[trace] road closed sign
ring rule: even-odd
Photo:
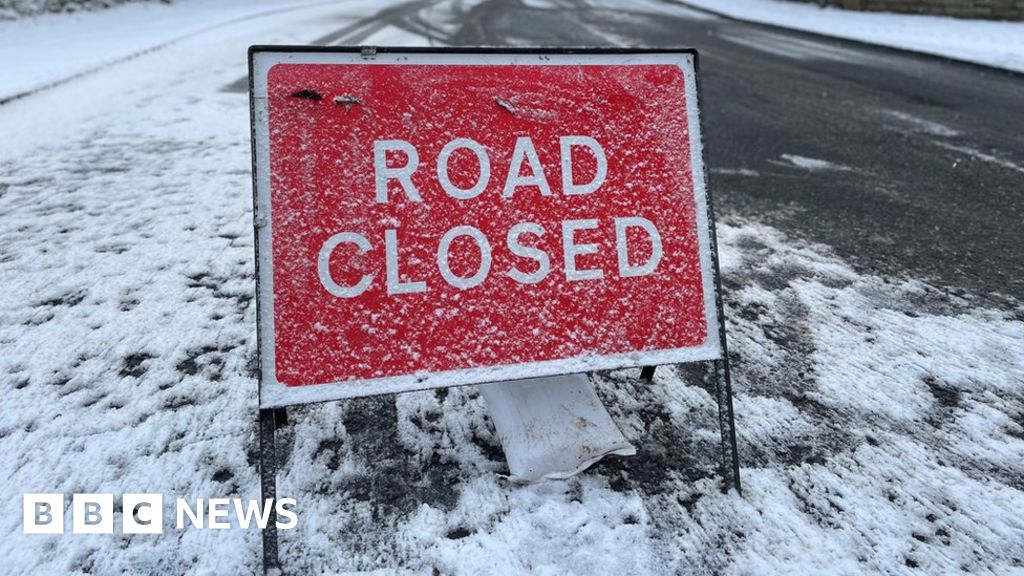
[[[684,51],[539,51],[378,49],[365,50],[257,47],[250,51],[262,408],[365,395],[617,368],[716,359],[721,357],[715,287],[714,245],[703,166],[695,54]]]

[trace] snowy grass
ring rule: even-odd
[[[463,574],[774,574],[943,573],[1010,574],[1024,567],[1024,309],[991,305],[908,279],[886,279],[859,274],[823,247],[803,244],[755,222],[733,216],[719,226],[745,495],[723,494],[715,470],[718,435],[712,389],[697,367],[660,368],[652,385],[640,385],[637,369],[596,374],[597,389],[639,456],[605,461],[575,479],[523,487],[503,481],[504,462],[481,396],[471,387],[297,407],[279,438],[287,455],[279,483],[280,494],[298,499],[299,527],[283,534],[282,555],[297,573],[364,571]],[[200,36],[0,109],[0,267],[6,290],[0,300],[0,503],[0,553],[8,574],[252,574],[258,565],[259,537],[255,530],[173,530],[154,536],[36,536],[21,534],[21,495],[26,492],[164,492],[168,498],[257,497],[255,328],[247,99],[225,88],[245,74],[244,49],[251,42],[299,42],[346,24],[359,10],[349,16],[321,7]]]

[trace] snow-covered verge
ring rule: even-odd
[[[49,14],[9,21],[0,21],[0,62],[0,101],[46,87],[124,59],[132,57],[196,33],[212,30],[231,22],[297,6],[313,4],[316,0],[220,0],[213,2],[198,0],[176,0],[173,4],[146,2],[124,4],[107,10],[61,14]]]
[[[836,8],[820,8],[813,3],[791,2],[780,0],[671,0],[676,3],[704,9],[734,18],[773,25],[875,44],[942,56],[1020,72],[1024,72],[1024,22],[1012,22],[969,20],[940,16],[873,13],[843,10]]]
[[[168,4],[171,0],[0,0],[0,20],[10,19],[47,13],[68,12],[76,12],[84,10],[95,10],[108,8],[125,3],[145,1],[161,1]]]
[[[720,494],[715,469],[718,435],[711,389],[695,368],[661,368],[651,386],[640,385],[636,369],[594,375],[598,390],[639,456],[608,461],[568,481],[516,487],[498,476],[507,472],[483,399],[473,386],[294,408],[280,438],[285,450],[279,493],[298,499],[299,527],[283,534],[282,557],[295,574],[364,571],[454,574],[772,574],[945,573],[1011,574],[1024,568],[1024,309],[996,310],[911,280],[861,276],[823,247],[804,245],[758,223],[735,218],[719,226],[745,495]],[[23,492],[161,492],[172,498],[257,497],[255,323],[247,96],[228,88],[245,74],[244,50],[251,42],[305,42],[379,9],[366,1],[279,14],[206,33],[0,108],[0,276],[4,281],[0,315],[0,557],[6,574],[252,574],[258,566],[259,536],[255,530],[168,530],[162,535],[24,535],[20,529]],[[410,42],[409,35],[388,26],[368,40],[371,44]]]
[[[600,394],[639,453],[635,458],[604,463],[570,481],[518,488],[501,480],[502,460],[482,400],[472,387],[299,409],[287,437],[292,456],[282,484],[321,517],[339,522],[307,524],[287,536],[284,553],[304,572],[326,564],[356,570],[405,568],[449,574],[802,574],[945,573],[1004,574],[1023,569],[1020,508],[1024,501],[1024,314],[979,309],[921,283],[860,276],[819,246],[799,246],[768,227],[737,220],[721,226],[745,495],[721,494],[714,473],[716,434],[713,394],[698,370],[661,368],[652,387],[639,384],[635,369],[595,375]]]

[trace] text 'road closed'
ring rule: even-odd
[[[478,228],[467,225],[453,226],[437,240],[436,263],[439,274],[448,285],[460,289],[474,288],[485,281],[492,271],[494,249],[506,250],[520,260],[513,265],[497,272],[520,284],[535,284],[544,281],[551,271],[551,255],[535,246],[535,241],[550,232],[537,222],[523,221],[512,224],[500,239],[489,238]],[[607,273],[600,267],[581,269],[576,260],[581,256],[598,253],[602,248],[615,250],[616,266],[609,272],[622,277],[644,276],[655,271],[663,255],[661,236],[654,223],[641,216],[612,217],[608,223],[614,228],[614,247],[578,241],[577,231],[593,230],[601,224],[597,218],[562,220],[554,232],[560,236],[560,255],[565,279],[569,281],[597,280]],[[473,139],[454,139],[444,146],[436,162],[437,181],[448,197],[470,203],[487,190],[492,176],[490,159],[485,149]],[[560,137],[561,193],[570,196],[593,194],[599,190],[607,175],[607,161],[604,150],[595,139],[583,136]],[[419,167],[419,153],[413,145],[403,139],[374,142],[374,163],[375,203],[394,202],[388,190],[390,182],[396,180],[404,196],[396,201],[424,202],[411,178]],[[552,196],[552,190],[531,139],[521,136],[516,141],[511,163],[500,191],[503,201],[513,202],[518,192]],[[338,245],[350,244],[363,254],[374,250],[374,244],[366,235],[353,231],[342,231],[327,238],[317,255],[317,270],[322,285],[332,295],[343,298],[359,296],[373,285],[375,275],[363,274],[354,285],[342,285],[331,275],[330,261]],[[400,270],[399,229],[387,228],[378,238],[377,252],[384,256],[386,290],[389,295],[426,292],[428,287],[424,280],[401,280]],[[478,168],[474,184],[468,189],[454,185],[448,168],[451,155],[459,150],[469,150],[475,156]],[[469,241],[461,244],[478,255],[476,268],[467,276],[457,274],[449,264],[454,246],[462,237]],[[574,180],[572,158],[574,147],[585,147],[596,161],[596,170],[588,182],[581,184]],[[650,249],[642,262],[630,258],[629,229],[643,231]],[[405,162],[398,166],[388,165],[388,152],[401,151]],[[495,247],[495,239],[503,244]]]

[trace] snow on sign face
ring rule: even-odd
[[[262,407],[408,390],[719,357],[711,243],[705,194],[693,56],[688,53],[524,53],[380,50],[371,57],[352,51],[277,51],[270,47],[252,51]]]

